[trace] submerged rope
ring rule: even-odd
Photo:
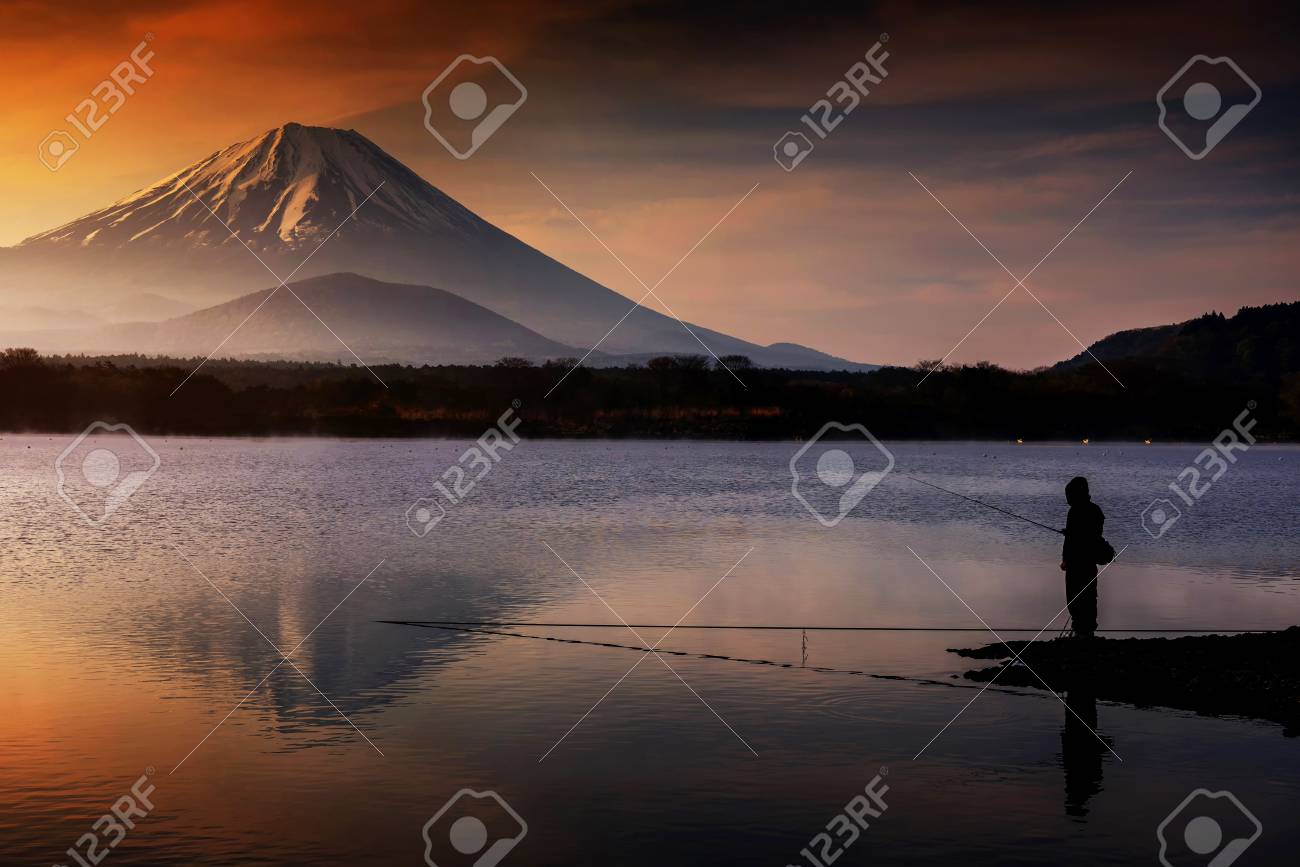
[[[634,645],[510,632],[496,627],[511,626],[549,626],[573,628],[629,628],[621,624],[594,624],[488,623],[482,626],[473,626],[455,622],[380,620],[379,623],[434,629],[452,632],[498,636],[625,650],[642,653],[653,653],[707,660],[725,661],[758,666],[810,671],[827,674],[837,674],[958,689],[990,690],[1011,695],[1046,697],[1055,692],[1028,691],[1024,688],[994,686],[991,682],[980,684],[961,681],[956,674],[949,680],[879,673],[822,666],[809,666],[805,664],[798,665],[767,660],[639,646]],[[675,628],[732,629],[819,629],[815,627],[679,626]],[[877,627],[823,627],[829,630],[875,630]],[[666,625],[662,627],[640,625],[640,628],[673,628]],[[931,631],[979,631],[975,630],[943,629]],[[1280,630],[1250,630],[1257,632],[1275,632]],[[1038,630],[999,630],[1029,632]]]
[[[715,654],[700,653],[615,643],[599,642],[551,636],[532,635],[507,631],[424,621],[405,621],[381,620],[380,623],[436,629],[448,631],[528,639],[626,650],[642,653],[652,653],[709,660],[726,661],[759,666],[858,676],[874,679],[915,683],[961,689],[991,689],[1009,694],[1022,695],[1046,695],[1038,692],[1024,692],[1019,689],[982,686],[977,684],[889,674],[874,673],[861,670],[840,669],[822,666],[811,666]]]

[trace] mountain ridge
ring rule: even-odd
[[[307,278],[340,272],[363,274],[381,281],[435,287],[454,293],[557,342],[585,351],[594,345],[613,355],[698,353],[702,350],[697,337],[716,355],[748,355],[758,364],[805,364],[812,368],[870,369],[874,367],[793,345],[775,350],[690,322],[690,327],[608,289],[479,217],[357,132],[290,123],[222,149],[106,207],[25,240],[3,251],[4,284],[10,295],[33,289],[44,299],[53,294],[65,302],[151,291],[199,307],[227,301],[264,279],[262,264],[241,247],[246,243],[273,273]]]

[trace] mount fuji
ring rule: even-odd
[[[165,297],[193,308],[210,307],[249,293],[268,283],[267,269],[294,281],[343,271],[391,283],[432,287],[457,295],[534,333],[538,339],[584,351],[597,343],[617,321],[624,320],[599,346],[603,356],[705,352],[698,341],[677,320],[646,308],[580,274],[479,217],[355,131],[290,123],[223,149],[103,209],[0,250],[0,287],[7,305],[62,309],[102,317],[109,304],[120,313],[131,299]],[[692,324],[691,328],[716,355],[741,354],[764,366],[816,369],[871,369],[788,342],[763,346]],[[143,302],[128,319],[160,319]],[[363,298],[349,306],[363,315]],[[352,281],[360,293],[371,283]]]

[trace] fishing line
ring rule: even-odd
[[[899,475],[919,483],[1002,513],[1058,534],[1063,534],[1062,530],[1051,527],[997,506],[943,487],[933,483],[908,474],[899,472]]]

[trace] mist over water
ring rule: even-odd
[[[1143,531],[1139,517],[1204,445],[888,444],[897,467],[835,527],[822,527],[790,493],[793,443],[521,442],[423,539],[409,532],[404,516],[468,442],[150,439],[161,467],[99,530],[86,525],[56,494],[53,464],[67,438],[5,435],[0,441],[1,692],[0,823],[8,863],[53,864],[150,767],[156,807],[110,856],[112,864],[421,864],[423,824],[461,787],[499,792],[528,823],[528,834],[504,864],[800,863],[799,851],[884,766],[890,807],[849,850],[842,863],[1155,863],[1155,828],[1192,788],[1231,789],[1265,825],[1249,862],[1278,863],[1295,850],[1300,747],[1273,724],[1098,702],[1096,725],[1107,745],[1068,729],[1069,711],[1045,691],[989,688],[933,744],[926,745],[979,691],[956,676],[973,666],[945,650],[994,641],[945,583],[994,628],[1039,630],[1064,607],[1059,537],[904,479],[905,471],[1057,527],[1064,525],[1063,483],[1086,474],[1120,558],[1100,579],[1103,629],[1284,628],[1300,615],[1295,491],[1300,478],[1300,448],[1255,445],[1158,540]],[[636,646],[640,640],[617,621],[671,625],[699,602],[685,623],[952,627],[970,632],[808,632],[722,631],[675,630],[661,647],[720,658],[666,655],[667,665],[631,650],[379,624],[382,619],[611,623],[610,630],[516,629],[511,631]],[[846,448],[859,466],[871,461],[870,446]],[[667,630],[637,630],[652,645]]]

